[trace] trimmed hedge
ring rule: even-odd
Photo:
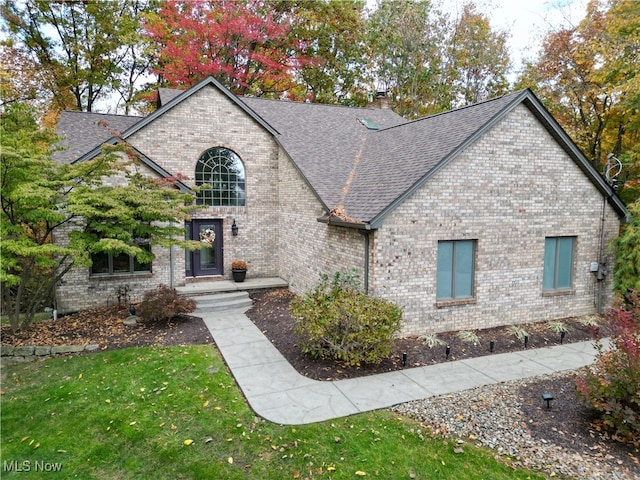
[[[351,272],[336,272],[330,282],[328,275],[322,275],[320,284],[304,295],[293,300],[290,308],[295,322],[295,333],[299,337],[301,351],[316,358],[328,358],[342,361],[351,366],[367,363],[377,363],[390,355],[393,338],[400,330],[402,318],[402,310],[394,304],[384,299],[369,296],[359,290],[357,276]]]

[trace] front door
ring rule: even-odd
[[[210,276],[223,274],[222,241],[222,220],[194,220],[186,223],[186,238],[206,244],[205,248],[194,251],[186,251],[186,276]]]

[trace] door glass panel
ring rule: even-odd
[[[199,238],[201,242],[207,244],[206,248],[202,248],[200,251],[200,269],[211,269],[216,268],[216,257],[215,253],[216,239],[215,233],[216,229],[214,224],[201,224],[199,227]]]

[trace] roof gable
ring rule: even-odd
[[[349,219],[356,219],[367,228],[378,228],[386,216],[418,188],[422,186],[438,171],[521,104],[526,106],[591,181],[609,201],[620,216],[626,217],[628,213],[624,204],[536,97],[531,90],[526,89],[465,107],[418,120],[374,133],[369,136],[360,162],[355,171],[347,193],[339,206]]]
[[[123,138],[127,138],[143,128],[168,111],[178,104],[186,100],[204,88],[212,87],[216,88],[237,106],[247,113],[249,117],[255,121],[273,135],[278,133],[265,120],[260,117],[253,111],[235,95],[233,94],[212,77],[209,76],[192,87],[177,94],[175,90],[171,91],[168,95],[165,88],[164,98],[171,98],[168,102],[164,104],[157,110],[138,122],[123,133]]]
[[[478,104],[428,117],[382,131],[370,136],[360,165],[345,200],[345,210],[349,216],[371,223],[379,222],[390,211],[465,147],[492,125],[496,118],[511,104],[516,101],[521,93],[514,93]]]
[[[159,89],[160,108],[145,118],[63,111],[57,131],[65,137],[70,150],[53,155],[59,161],[81,161],[99,154],[103,143],[115,143],[126,139],[204,88],[216,88],[257,123],[270,133],[287,153],[328,213],[335,209],[343,213],[341,218],[326,218],[362,228],[378,228],[386,216],[439,170],[519,105],[525,105],[592,182],[608,198],[620,216],[629,215],[624,204],[531,91],[527,89],[465,107],[411,122],[407,122],[389,109],[357,108],[319,104],[282,101],[248,97],[238,97],[209,77],[187,90]]]

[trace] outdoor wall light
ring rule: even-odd
[[[542,395],[542,399],[546,402],[547,406],[547,409],[550,409],[550,402],[555,399],[551,393],[543,393]]]
[[[232,234],[233,236],[237,236],[238,232],[238,227],[234,218],[231,228]]]

